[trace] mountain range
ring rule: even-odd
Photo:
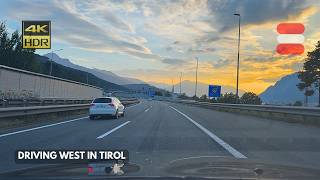
[[[84,71],[79,69],[66,66],[59,63],[53,62],[52,65],[52,74],[53,76],[71,80],[84,83],[87,83],[87,80],[89,80],[89,84],[103,88],[106,91],[128,91],[129,89],[123,86],[107,81],[96,76],[91,73],[88,73]],[[30,71],[48,75],[49,71],[50,63],[51,60],[48,57],[39,55],[38,54],[34,54],[34,60],[36,62],[34,66],[38,68],[34,69],[27,69]],[[24,69],[20,67],[19,67],[15,67],[17,68]]]
[[[119,85],[132,84],[144,84],[146,83],[142,81],[134,78],[131,78],[119,76],[110,71],[102,70],[94,68],[94,69],[84,67],[73,63],[68,59],[59,57],[57,54],[53,53],[48,53],[50,54],[46,54],[42,55],[45,56],[49,58],[50,59],[52,58],[53,61],[64,66],[76,69],[83,71],[88,72],[98,77],[99,78],[109,82],[114,83]]]
[[[303,91],[300,91],[296,86],[300,81],[298,78],[298,73],[294,73],[283,77],[279,80],[273,85],[269,87],[263,92],[259,95],[263,102],[267,104],[274,104],[281,105],[292,104],[296,102],[297,101],[299,101],[303,103],[305,101],[305,97]],[[317,105],[318,99],[318,91],[314,91],[316,92],[312,96],[308,97],[308,104],[309,106],[313,106]]]

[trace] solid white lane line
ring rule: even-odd
[[[145,112],[149,111],[152,107],[151,105],[149,108],[148,108],[143,112]]]
[[[0,137],[3,137],[16,134],[27,132],[35,130],[49,127],[63,124],[76,121],[81,120],[89,117],[81,117],[83,118],[79,118],[65,121],[57,123],[46,125],[33,128],[22,130],[14,132],[4,134],[0,135]]]
[[[213,133],[211,132],[207,129],[195,121],[185,114],[175,108],[171,106],[169,107],[171,108],[177,112],[182,115],[196,126],[210,137],[216,142],[219,144],[226,150],[230,153],[236,158],[247,158],[247,157],[235,149],[227,143]]]
[[[100,139],[105,137],[106,136],[119,129],[127,124],[131,122],[132,121],[128,121],[118,126],[103,134],[97,137],[96,139]]]

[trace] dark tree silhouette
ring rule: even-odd
[[[298,78],[302,81],[297,86],[301,91],[305,90],[305,97],[310,96],[314,93],[314,89],[313,88],[317,89],[319,93],[318,102],[318,106],[320,106],[320,42],[319,40],[314,50],[310,52],[308,52],[307,58],[306,58],[303,66],[303,70],[298,73]]]
[[[240,99],[240,103],[243,104],[250,104],[261,105],[262,102],[259,96],[258,97],[255,93],[251,92],[248,92],[244,93]]]

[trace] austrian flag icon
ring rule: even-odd
[[[302,34],[304,33],[305,29],[304,25],[300,23],[281,23],[277,25],[277,31],[279,34],[277,38],[278,43],[279,43],[276,48],[276,50],[279,54],[284,55],[299,55],[304,53],[304,47],[303,43],[304,41],[304,37]]]

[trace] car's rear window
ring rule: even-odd
[[[93,103],[111,103],[112,102],[111,98],[98,98],[94,100]]]

